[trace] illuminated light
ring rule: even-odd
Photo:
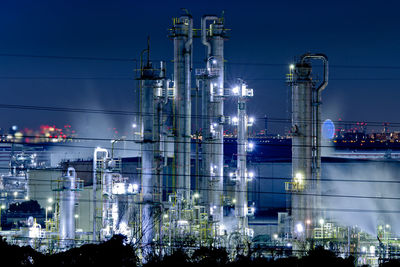
[[[232,199],[232,203],[235,204],[236,204],[236,199]]]
[[[27,196],[26,195],[24,199],[27,201],[29,200],[29,197]]]
[[[322,226],[324,223],[324,219],[321,218],[319,221],[319,222]]]
[[[168,214],[164,214],[163,217],[165,219],[169,218],[168,217]]]
[[[278,234],[273,234],[273,239],[276,239],[274,240],[278,239]]]
[[[1,206],[1,209],[5,209],[6,207],[3,203]]]
[[[307,219],[309,220],[306,220],[306,224],[309,225],[311,225],[311,220]]]
[[[375,246],[370,246],[369,251],[373,256],[375,253]]]
[[[255,212],[255,207],[251,207],[251,209],[250,209],[252,214],[256,213]]]
[[[79,217],[79,214],[75,214],[74,217],[76,219],[80,218]]]
[[[238,123],[239,120],[238,117],[237,118],[236,116],[232,118],[232,122],[234,123]]]
[[[133,184],[133,188],[136,192],[137,191],[139,187],[138,184]]]
[[[115,194],[125,194],[126,192],[125,188],[125,184],[123,183],[115,183],[112,189],[112,193]]]
[[[364,254],[367,250],[367,248],[366,247],[362,247],[361,250]]]
[[[48,198],[48,203],[53,203],[53,198]]]
[[[254,117],[250,117],[249,120],[249,121],[252,125],[255,121],[255,118]]]
[[[188,221],[186,220],[178,220],[177,222],[178,226],[184,226],[188,225]]]
[[[232,92],[234,95],[238,95],[239,93],[239,87],[237,86],[233,88],[232,87]]]
[[[297,223],[299,224],[296,224],[296,230],[298,233],[302,233],[304,230],[304,228],[302,224],[301,223]]]
[[[213,123],[213,127],[217,127],[218,126],[217,123]]]
[[[212,62],[212,64],[217,64],[217,60],[215,59],[213,59]]]
[[[248,146],[251,151],[254,147],[254,143],[250,142],[248,145]]]
[[[15,198],[16,197],[18,196],[18,192],[14,192],[13,194]]]
[[[196,199],[200,197],[200,194],[198,193],[194,193],[193,197]]]
[[[389,224],[385,224],[387,225],[384,227],[389,228],[390,228],[390,225]]]
[[[218,84],[216,83],[212,84],[216,87]]]
[[[250,172],[248,173],[249,177],[250,178],[254,178],[254,172]]]
[[[291,243],[287,243],[287,247],[291,247],[293,245]]]
[[[14,130],[15,132],[18,128],[18,126],[14,125],[12,127],[13,132]]]
[[[136,128],[137,126],[136,122],[135,124],[134,122],[132,125],[132,128]]]
[[[52,207],[50,206],[48,207],[47,208],[48,211],[52,211]]]
[[[289,67],[290,70],[293,70],[295,68],[294,64],[290,64]]]

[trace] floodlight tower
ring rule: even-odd
[[[248,127],[254,123],[254,118],[249,118],[247,114],[247,102],[249,98],[253,96],[253,89],[249,89],[243,80],[239,80],[239,85],[232,89],[232,94],[238,98],[237,111],[237,118],[236,116],[232,118],[232,123],[237,126],[237,168],[235,173],[230,173],[229,176],[236,182],[235,189],[235,215],[237,219],[237,228],[240,233],[244,235],[248,227],[248,219],[247,217],[249,213],[247,199],[247,183],[253,178],[254,174],[247,169],[247,152],[253,149],[252,143],[248,143]],[[252,211],[254,214],[254,207]]]

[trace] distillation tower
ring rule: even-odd
[[[201,36],[202,44],[206,46],[206,68],[198,71],[197,76],[202,82],[202,111],[201,115],[202,119],[202,168],[201,187],[202,199],[209,211],[214,225],[223,224],[223,130],[225,121],[224,110],[224,41],[225,37],[224,20],[216,16],[208,15],[204,15],[201,21]],[[208,24],[209,20],[212,23]]]
[[[141,109],[142,127],[141,172],[141,236],[143,247],[143,254],[146,255],[151,252],[150,247],[155,238],[155,232],[157,228],[160,232],[162,228],[155,224],[156,219],[161,217],[161,203],[162,199],[161,192],[162,179],[161,175],[162,165],[162,153],[161,138],[162,114],[163,106],[167,99],[166,95],[165,70],[165,63],[161,61],[159,70],[154,70],[149,59],[150,50],[148,46],[147,51],[148,55],[147,64],[141,67],[141,73],[140,77],[141,83]]]
[[[187,14],[175,19],[171,33],[173,39],[174,49],[174,91],[173,108],[174,116],[173,129],[175,138],[174,155],[174,165],[176,186],[176,190],[178,205],[181,206],[190,202],[190,181],[191,177],[190,158],[191,132],[191,83],[192,61],[193,24],[193,19],[191,15]]]
[[[292,88],[292,181],[286,184],[286,189],[292,192],[292,226],[293,232],[296,236],[310,238],[312,237],[312,230],[318,225],[318,221],[321,216],[320,212],[321,208],[320,189],[321,153],[321,93],[328,84],[328,60],[326,56],[322,54],[304,54],[296,64],[291,67],[291,82]],[[310,61],[315,59],[323,61],[324,74],[322,82],[317,86],[312,76],[312,66]]]

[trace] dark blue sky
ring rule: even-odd
[[[309,51],[328,54],[330,62],[330,82],[323,96],[323,112],[325,118],[351,120],[400,122],[398,115],[400,60],[400,20],[398,14],[400,4],[396,1],[181,1],[78,1],[2,0],[0,5],[0,86],[2,93],[0,104],[11,104],[105,109],[134,111],[134,94],[135,82],[128,79],[134,77],[135,62],[120,61],[34,58],[3,56],[16,54],[108,58],[137,58],[141,50],[145,47],[147,34],[151,36],[152,59],[172,60],[173,54],[172,42],[167,37],[172,18],[181,15],[180,7],[188,8],[194,17],[196,28],[200,28],[200,19],[203,14],[219,14],[225,9],[226,27],[231,29],[231,38],[226,43],[225,57],[229,64],[227,68],[227,84],[238,77],[244,78],[255,91],[255,98],[250,106],[250,112],[259,117],[265,115],[274,118],[288,118],[286,111],[288,103],[285,81],[286,65],[292,62],[294,57]],[[87,114],[1,109],[0,127],[8,127],[12,124],[34,127],[44,123],[62,124],[69,122],[78,128],[83,125],[97,128],[104,118]],[[106,116],[103,126],[130,124],[133,118],[125,116]],[[204,48],[197,39],[195,44],[195,57],[198,62],[204,57]],[[284,124],[272,124],[273,128],[280,132]],[[253,63],[272,64],[268,65],[252,65]],[[168,64],[170,75],[173,65]],[[91,77],[97,79],[81,79]]]

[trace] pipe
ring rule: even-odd
[[[201,20],[201,34],[202,42],[206,47],[207,45],[207,58],[210,57],[211,53],[211,44],[207,41],[207,37],[206,24],[207,20],[217,20],[218,18],[217,16],[213,15],[204,15]]]
[[[319,59],[323,60],[324,68],[324,79],[320,86],[316,89],[319,93],[323,91],[326,87],[328,84],[328,76],[329,72],[328,67],[328,57],[324,54],[320,53],[316,54],[312,54],[308,53],[301,56],[301,63],[304,63],[305,60],[309,58],[312,59]]]

